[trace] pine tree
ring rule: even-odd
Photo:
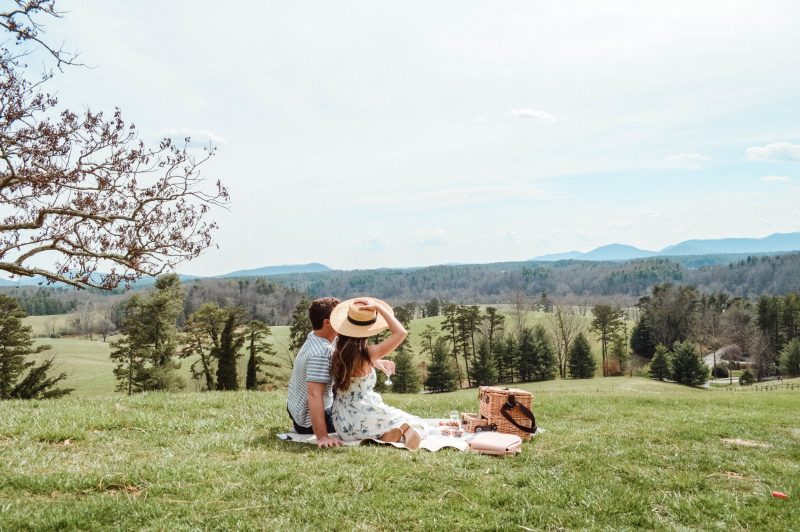
[[[700,385],[706,382],[709,374],[709,368],[702,360],[696,346],[692,343],[688,341],[676,342],[673,347],[672,364],[672,380],[678,383],[688,385]]]
[[[444,317],[441,327],[451,345],[450,352],[454,362],[453,367],[456,368],[459,387],[463,387],[463,373],[460,366],[459,359],[460,348],[459,335],[458,312],[459,306],[451,303],[443,303],[442,314]]]
[[[579,378],[586,379],[594,377],[596,368],[596,362],[592,354],[590,345],[583,333],[579,333],[575,338],[569,350],[569,358],[568,362],[570,375],[574,378]]]
[[[652,379],[663,380],[668,379],[671,375],[671,354],[666,346],[660,344],[655,348],[655,353],[649,365],[649,374]]]
[[[457,335],[457,348],[460,352],[463,358],[465,367],[465,372],[467,376],[468,386],[473,386],[472,378],[473,372],[470,368],[470,361],[475,360],[477,353],[475,341],[481,319],[480,310],[478,306],[471,306],[461,305],[457,307],[455,316]]]
[[[536,356],[532,362],[530,369],[531,373],[531,380],[536,381],[550,380],[555,378],[558,368],[557,355],[548,335],[546,331],[542,325],[537,325],[534,329],[533,334]]]
[[[619,374],[624,375],[630,364],[631,355],[624,336],[619,334],[617,334],[613,339],[611,344],[610,351],[611,359],[617,363],[619,368]]]
[[[405,341],[398,346],[392,360],[395,364],[395,373],[391,378],[393,391],[397,393],[418,393],[422,385],[418,369],[414,364],[410,341],[411,335],[410,332]],[[397,305],[394,309],[395,316],[409,332],[416,310],[416,304]],[[435,335],[433,327],[429,326],[422,334],[423,352],[426,348],[425,343],[431,344],[431,334]],[[382,371],[378,373],[378,380],[376,384],[376,391],[381,391],[377,385],[386,386]],[[373,342],[379,343],[380,341],[377,336]],[[387,337],[389,331],[384,331]]]
[[[749,369],[745,369],[741,376],[739,378],[739,382],[740,386],[748,386],[753,384],[756,380],[755,376]]]
[[[135,294],[125,305],[125,320],[120,330],[122,338],[111,343],[111,359],[117,362],[114,373],[118,381],[117,390],[132,393],[151,390],[166,390],[184,388],[183,380],[175,372],[180,366],[174,361],[178,345],[177,319],[183,308],[184,295],[178,276],[174,274],[168,274],[157,279],[154,290],[146,299]]]
[[[497,371],[495,365],[494,358],[489,348],[488,339],[484,338],[479,343],[478,350],[478,354],[473,364],[473,377],[472,381],[476,386],[492,385],[497,383]]]
[[[304,295],[297,304],[291,316],[290,329],[290,337],[289,354],[288,356],[290,367],[293,367],[294,357],[306,340],[308,335],[312,330],[312,326],[309,315],[309,309],[312,301]]]
[[[179,277],[175,274],[167,274],[156,279],[155,288],[147,303],[147,312],[139,317],[146,321],[149,338],[153,345],[154,365],[163,368],[177,369],[179,366],[174,365],[173,359],[176,354],[178,341],[177,320],[183,309],[184,294]]]
[[[70,393],[73,389],[61,389],[54,387],[67,376],[64,372],[52,378],[48,376],[48,371],[52,369],[53,358],[46,360],[39,365],[33,360],[27,360],[31,356],[51,349],[48,345],[34,347],[31,335],[31,327],[24,325],[22,320],[26,315],[14,298],[0,294],[0,400],[13,399],[42,399],[59,397]]]
[[[214,353],[217,359],[217,390],[237,390],[239,386],[237,370],[238,359],[241,355],[240,351],[245,341],[245,336],[237,331],[245,312],[236,307],[223,309],[226,313],[220,336],[220,346]]]
[[[271,333],[270,327],[264,322],[257,320],[252,320],[248,324],[244,332],[245,339],[249,356],[248,358],[245,385],[246,390],[256,390],[260,385],[265,384],[276,378],[275,374],[268,371],[264,368],[276,368],[280,366],[274,359],[276,353],[273,347],[268,340]],[[259,371],[265,375],[259,379]]]
[[[434,317],[439,315],[440,311],[440,302],[437,298],[433,298],[423,305],[424,317]]]
[[[395,373],[392,377],[392,390],[397,393],[416,393],[420,391],[421,383],[418,369],[413,362],[413,357],[410,349],[399,351],[394,357],[395,367]]]
[[[455,390],[458,386],[458,378],[452,360],[452,356],[448,348],[448,341],[444,338],[436,338],[433,343],[433,347],[431,353],[431,362],[428,368],[428,374],[425,384],[428,389],[434,392],[445,392]]]
[[[780,355],[780,366],[782,374],[788,377],[796,377],[800,376],[800,340],[796,338],[788,342],[784,347]]]
[[[517,344],[513,335],[509,334],[497,342],[496,353],[495,359],[498,371],[498,381],[504,383],[512,383],[515,379]]]
[[[593,318],[590,328],[596,335],[601,344],[601,355],[603,376],[609,376],[608,351],[608,346],[612,341],[624,324],[623,318],[624,314],[620,308],[609,305],[597,305],[593,310]]]
[[[504,330],[505,317],[499,314],[498,313],[497,308],[489,306],[485,309],[487,313],[483,316],[484,328],[484,336],[488,341],[488,345],[489,351],[492,356],[496,356],[497,344]]]
[[[516,347],[517,349],[517,367],[519,380],[525,382],[533,380],[533,371],[536,364],[537,352],[537,347],[532,328],[524,327],[519,332],[519,336]]]
[[[653,335],[651,319],[647,313],[644,313],[639,321],[635,325],[632,331],[630,341],[630,346],[634,353],[645,358],[653,358],[656,346],[653,340]]]
[[[113,370],[117,383],[115,390],[130,395],[149,389],[147,375],[148,362],[151,358],[149,351],[132,343],[129,336],[123,336],[119,339],[111,342],[110,359],[117,363]]]

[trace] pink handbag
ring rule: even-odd
[[[495,432],[480,432],[469,442],[470,448],[473,452],[477,453],[495,455],[501,456],[517,454],[521,452],[522,439],[518,435]]]

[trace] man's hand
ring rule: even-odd
[[[323,448],[329,448],[341,446],[344,442],[336,438],[326,437],[318,440],[317,443],[318,447]]]

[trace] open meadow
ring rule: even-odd
[[[105,342],[99,335],[94,335],[92,340],[79,336],[65,336],[49,339],[47,330],[55,323],[58,331],[65,329],[71,321],[71,314],[50,316],[29,316],[24,319],[26,325],[31,326],[35,345],[47,344],[52,348],[36,356],[36,359],[55,358],[54,372],[65,372],[67,376],[63,383],[63,387],[74,388],[73,396],[91,396],[114,393],[116,382],[113,374],[114,364],[109,357],[111,350],[110,343],[116,338],[110,335]],[[273,326],[270,341],[282,366],[275,371],[281,379],[287,379],[290,371],[287,358],[289,342],[289,326]],[[198,384],[191,377],[189,368],[195,359],[191,357],[180,361],[181,365],[179,373],[186,383],[186,391],[196,391]],[[239,374],[243,376],[246,371],[246,356],[239,359]]]
[[[800,419],[800,395],[797,391],[737,392],[699,390],[637,378],[626,377],[522,385],[535,394],[535,413],[544,432],[525,444],[521,456],[503,459],[449,451],[414,452],[378,447],[325,450],[278,441],[275,434],[288,428],[284,392],[246,392],[178,394],[153,393],[136,396],[72,397],[50,401],[0,402],[0,530],[131,529],[365,529],[390,530],[638,528],[659,529],[695,528],[786,530],[800,522]],[[449,410],[474,411],[477,407],[476,390],[462,390],[455,393],[406,396],[386,394],[387,402],[426,417],[444,417]],[[772,498],[772,489],[792,494],[788,501]]]

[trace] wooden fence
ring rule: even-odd
[[[800,382],[791,382],[787,383],[779,382],[772,382],[768,383],[763,383],[746,386],[732,387],[726,387],[725,390],[730,391],[775,391],[783,389],[788,390],[796,390],[800,391]]]

